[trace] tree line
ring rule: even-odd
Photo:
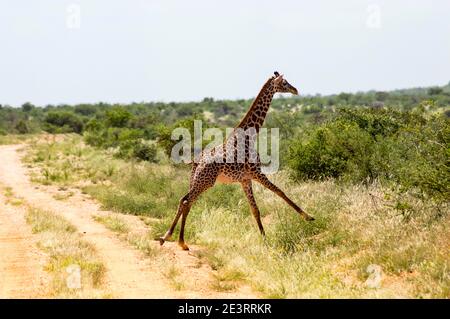
[[[279,127],[282,140],[280,147],[281,165],[289,170],[295,180],[321,179],[332,178],[355,183],[368,183],[379,181],[400,187],[400,191],[408,191],[443,202],[450,197],[449,149],[450,145],[450,83],[445,86],[384,92],[344,93],[326,96],[278,97],[274,99],[265,123],[266,127]],[[70,105],[48,105],[40,108],[28,102],[19,107],[0,105],[0,135],[13,134],[30,134],[44,131],[50,133],[74,133],[83,135],[86,143],[93,146],[111,150],[116,157],[156,162],[170,154],[171,147],[177,142],[171,140],[171,131],[178,126],[193,130],[194,119],[202,119],[205,126],[234,127],[250,106],[252,100],[215,100],[209,97],[198,102],[166,103],[159,102],[120,104],[103,103]]]

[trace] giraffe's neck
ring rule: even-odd
[[[272,81],[273,78],[270,78],[264,85],[245,116],[238,125],[237,127],[245,130],[249,128],[254,128],[258,132],[264,122],[267,113],[271,103],[275,90]]]

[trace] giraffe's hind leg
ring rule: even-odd
[[[184,210],[186,209],[183,203],[188,199],[189,193],[188,193],[180,199],[176,215],[169,229],[165,234],[165,235],[159,238],[158,239],[160,243],[160,245],[163,245],[166,241],[170,239],[179,220],[179,219],[182,215]],[[192,186],[194,179],[195,174],[198,164],[198,163],[193,162],[190,177],[190,187]]]
[[[255,200],[252,188],[252,185],[251,180],[246,180],[242,182],[241,183],[242,187],[247,198],[249,202],[252,213],[254,216],[258,225],[258,227],[262,235],[265,236],[265,232],[262,224],[260,216],[260,212]]]
[[[273,192],[283,199],[302,216],[305,220],[309,221],[313,221],[315,219],[314,218],[306,213],[302,208],[297,205],[290,199],[286,196],[282,190],[281,190],[275,185],[263,174],[262,173],[258,173],[253,176],[253,180],[254,179],[260,183],[265,187]]]
[[[189,250],[188,246],[184,243],[184,231],[187,217],[193,204],[200,195],[214,184],[218,174],[217,168],[213,165],[209,165],[204,165],[194,166],[190,180],[190,188],[189,193],[182,197],[180,200],[177,213],[170,228],[163,237],[159,238],[160,244],[163,245],[165,241],[169,239],[173,232],[180,217],[181,217],[181,226],[178,244],[182,247],[183,250]]]
[[[195,177],[192,184],[186,200],[182,202],[183,208],[181,218],[181,225],[178,243],[180,247],[184,250],[189,250],[188,246],[185,244],[184,237],[184,233],[187,217],[193,204],[202,193],[214,185],[215,181],[217,177],[217,172],[212,171],[206,174],[202,173]]]
[[[190,193],[188,193],[180,199],[176,215],[169,229],[165,234],[163,237],[158,238],[160,245],[163,245],[166,241],[170,239],[177,224],[179,219],[183,213],[183,212],[186,208],[184,204],[183,203],[187,201],[189,194]]]

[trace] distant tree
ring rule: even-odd
[[[30,112],[31,110],[35,108],[35,106],[29,102],[27,102],[23,104],[22,107],[22,111],[26,112]]]
[[[185,105],[181,105],[178,109],[177,112],[180,117],[185,117],[193,115],[193,111],[191,106],[187,104],[183,104]]]
[[[212,103],[214,102],[214,98],[210,97],[205,97],[202,101],[202,103]]]
[[[97,119],[95,118],[93,118],[89,120],[85,126],[85,130],[88,131],[100,131],[103,127],[102,123]]]
[[[28,126],[24,120],[21,120],[16,124],[15,128],[19,134],[25,134],[29,133],[29,129]]]
[[[442,88],[438,87],[433,87],[428,89],[428,95],[437,95],[442,94],[443,90]]]
[[[46,130],[52,133],[63,133],[70,132],[81,133],[83,129],[83,122],[78,116],[71,112],[67,111],[52,111],[47,114],[45,121],[47,123]]]
[[[351,94],[347,93],[343,93],[345,92],[341,93],[338,96],[338,97],[340,100],[344,100],[345,102],[349,102],[350,98],[351,98]]]
[[[76,113],[87,116],[95,114],[97,112],[97,108],[94,105],[90,104],[79,104],[81,105],[76,105],[74,111]]]
[[[375,93],[375,97],[376,101],[384,102],[389,96],[389,93],[381,91],[379,91]]]
[[[106,112],[106,121],[108,126],[115,127],[125,127],[128,123],[131,118],[132,118],[132,114],[127,110],[123,107],[116,107]]]
[[[336,99],[333,97],[329,97],[327,100],[327,104],[331,106],[331,105],[335,105],[336,103]]]

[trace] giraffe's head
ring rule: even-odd
[[[285,79],[284,80],[283,75],[281,75],[276,71],[274,72],[273,83],[276,92],[287,93],[291,93],[295,95],[298,95],[298,90],[293,86]]]

